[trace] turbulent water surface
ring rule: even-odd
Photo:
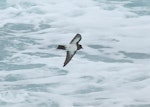
[[[150,46],[150,0],[0,0],[0,107],[150,107]],[[71,61],[66,67],[62,67],[65,59],[66,54],[65,51],[55,49],[58,44],[67,44],[74,37],[76,33],[80,33],[82,37],[81,43],[84,49],[78,51]]]

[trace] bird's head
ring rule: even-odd
[[[79,44],[78,46],[78,50],[83,49],[82,45]]]

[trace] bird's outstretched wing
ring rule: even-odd
[[[76,34],[76,36],[71,40],[70,44],[74,44],[79,43],[79,42],[81,39],[82,38],[80,34]]]
[[[67,65],[74,55],[75,55],[76,51],[73,52],[75,53],[71,53],[70,51],[67,51],[66,57],[63,67]]]

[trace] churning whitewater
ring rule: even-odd
[[[150,86],[150,39],[150,11],[149,13],[150,5],[150,1],[146,0],[85,0],[38,0],[1,0],[0,3],[0,107],[150,107],[150,92],[149,94]],[[62,67],[66,56],[66,53],[62,50],[56,49],[59,44],[67,45],[77,33],[82,34],[82,41],[79,42],[84,48],[74,56],[67,66]]]

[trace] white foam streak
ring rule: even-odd
[[[104,0],[103,1],[85,0],[44,0],[40,1],[34,0],[31,1],[27,0],[7,0],[5,9],[0,9],[1,18],[0,16],[0,46],[1,50],[0,57],[0,106],[7,107],[146,107],[150,106],[149,88],[150,78],[149,68],[150,60],[150,40],[149,36],[150,32],[150,15],[141,16],[133,12],[128,8],[126,8],[124,4],[130,2],[116,1],[109,2]],[[69,43],[76,33],[80,33],[82,36],[81,44],[83,45],[83,49],[76,54],[66,67],[62,67],[66,56],[65,51],[56,49],[58,44],[65,44]]]

